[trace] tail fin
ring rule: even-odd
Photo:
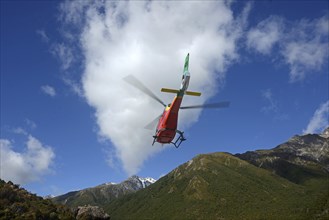
[[[189,53],[188,53],[185,60],[184,68],[184,72],[188,71],[189,63]]]

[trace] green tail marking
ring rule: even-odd
[[[189,53],[188,53],[185,60],[184,68],[184,72],[188,71],[189,61]]]

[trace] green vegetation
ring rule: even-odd
[[[71,192],[64,195],[59,196],[54,198],[52,198],[52,201],[58,204],[64,204],[65,201],[65,205],[72,208],[77,208],[78,206],[91,205],[102,205],[102,204],[105,200],[103,199],[101,195],[96,192],[95,193],[91,191],[89,192],[87,191],[82,193],[78,191],[74,191],[76,192]]]
[[[67,208],[61,205],[54,204],[51,200],[40,197],[30,193],[23,189],[9,181],[7,184],[4,180],[0,180],[0,219],[3,220],[7,219],[10,220],[16,219],[18,220],[45,219],[53,220],[62,219],[75,219],[73,213]]]
[[[293,136],[289,141],[269,150],[250,151],[242,154],[216,153],[200,155],[180,166],[150,186],[135,193],[131,191],[126,191],[127,187],[100,186],[66,194],[55,198],[54,201],[61,202],[72,207],[85,204],[98,205],[105,209],[112,219],[306,219],[314,219],[325,220],[329,219],[329,140],[327,136],[311,135]]]
[[[324,174],[309,179],[304,185],[294,183],[267,170],[260,168],[229,154],[223,153],[215,153],[206,155],[201,155],[182,165],[147,188],[130,195],[125,196],[106,205],[105,210],[110,213],[111,219],[328,219],[328,185],[328,176]]]

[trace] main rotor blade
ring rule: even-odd
[[[224,108],[229,107],[230,103],[231,102],[226,101],[225,102],[213,103],[201,105],[188,106],[180,107],[180,109],[190,109],[205,108]]]
[[[166,107],[166,104],[151,91],[140,81],[132,75],[129,75],[123,78],[126,82],[143,92],[148,95],[152,98],[157,101],[165,107]]]
[[[162,115],[162,114],[157,117],[151,122],[144,127],[145,129],[152,130],[154,129]]]

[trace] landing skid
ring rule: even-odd
[[[177,130],[176,129],[176,133],[180,135],[176,138],[176,140],[170,143],[173,144],[176,148],[180,148],[179,147],[183,141],[187,140],[186,139],[183,134],[184,132]],[[159,137],[156,135],[152,137],[154,138],[153,140],[152,147],[156,141],[156,139]]]
[[[182,132],[178,130],[176,130],[176,133],[180,134],[179,135],[177,138],[174,142],[170,142],[177,148],[179,148],[180,144],[184,141],[186,140],[186,139],[183,134],[185,132]]]

